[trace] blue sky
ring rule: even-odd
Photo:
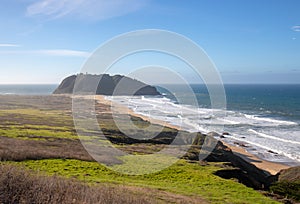
[[[79,72],[87,57],[101,44],[113,37],[122,33],[142,29],[161,29],[173,31],[188,37],[203,48],[216,65],[225,83],[300,83],[300,1],[296,0],[223,0],[186,0],[91,0],[2,0],[0,10],[0,71],[0,84],[49,83],[59,83],[65,76]]]

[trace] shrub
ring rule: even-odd
[[[294,199],[298,201],[300,201],[300,182],[298,181],[294,182],[284,181],[280,181],[282,182],[277,182],[271,185],[270,189],[273,193],[278,194],[284,196],[288,198]]]

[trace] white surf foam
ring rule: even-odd
[[[245,144],[249,144],[255,146],[253,147],[258,147],[268,151],[271,151],[281,155],[283,155],[288,158],[295,161],[295,160],[300,162],[300,155],[297,154],[284,151],[278,148],[271,147],[266,145],[267,144],[263,144],[256,142],[255,142],[242,138],[236,136],[236,135],[232,135],[228,137],[238,141],[244,142]]]
[[[298,123],[289,121],[279,120],[268,118],[256,117],[258,116],[252,115],[244,114],[246,118],[253,119],[251,120],[263,121],[272,123],[282,125],[298,125]]]
[[[252,129],[248,129],[248,131],[258,135],[262,137],[268,138],[274,140],[276,140],[288,143],[296,144],[300,145],[300,142],[296,141],[289,140],[278,137],[273,136],[265,134],[265,133],[258,132]]]

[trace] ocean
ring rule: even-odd
[[[196,97],[198,103],[198,107],[192,104],[190,100],[191,94],[185,92],[182,85],[171,85],[173,92],[171,93],[159,87],[157,88],[163,95],[159,97],[139,96],[130,97],[126,96],[122,96],[106,97],[109,99],[117,102],[130,108],[137,113],[148,116],[152,118],[166,121],[171,124],[179,126],[183,129],[191,132],[198,131],[205,133],[215,131],[221,134],[224,132],[230,133],[220,140],[233,145],[237,143],[245,145],[245,149],[263,159],[276,162],[282,162],[291,165],[300,165],[300,84],[298,85],[225,85],[227,104],[227,108],[224,116],[220,118],[215,114],[218,110],[211,111],[210,98],[205,85],[191,85]],[[58,85],[0,85],[0,94],[37,95],[50,95]],[[184,103],[179,104],[173,96],[180,96],[185,98]]]

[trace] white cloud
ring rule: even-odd
[[[21,45],[15,44],[10,44],[4,43],[6,44],[0,44],[0,47],[18,47]]]
[[[39,0],[32,4],[27,7],[27,13],[29,16],[40,15],[38,14],[43,15],[55,17],[60,17],[66,15],[71,12],[79,6],[85,1],[83,0]]]
[[[291,29],[296,32],[300,32],[300,26],[298,24],[297,26],[293,26]]]
[[[131,12],[135,11],[143,7],[148,0],[39,0],[32,4],[27,7],[27,16],[43,16],[51,18],[60,18],[66,16],[75,16],[81,18],[86,18],[94,20],[101,20],[124,15]]]
[[[27,55],[25,54],[34,55],[52,56],[56,56],[75,57],[83,57],[85,58],[89,56],[91,54],[88,52],[75,50],[61,49],[45,49],[43,50],[24,50],[6,51],[0,51],[0,54],[18,54]]]

